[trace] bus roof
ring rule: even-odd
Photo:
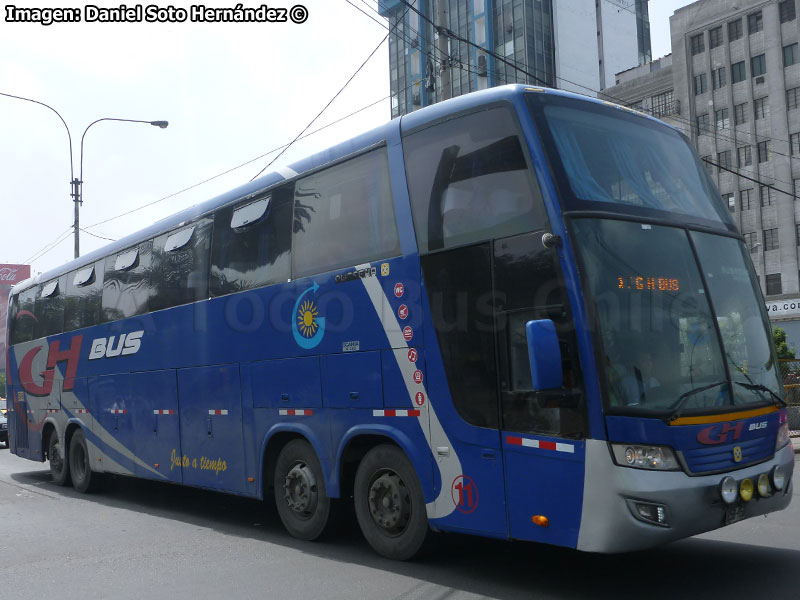
[[[399,127],[403,133],[440,120],[451,114],[459,113],[480,106],[510,99],[525,92],[534,90],[600,104],[605,104],[640,114],[644,118],[656,119],[624,107],[590,97],[561,90],[518,84],[510,84],[467,94],[429,106],[394,119],[369,131],[302,159],[286,167],[280,168],[254,180],[208,200],[192,206],[164,218],[151,225],[51,270],[23,281],[14,286],[11,293],[16,294],[33,286],[86,266],[102,258],[117,253],[141,242],[171,230],[198,217],[208,214],[226,205],[261,192],[284,181],[304,174],[386,140],[389,133]]]

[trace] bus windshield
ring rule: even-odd
[[[769,402],[780,392],[774,351],[770,342],[768,321],[754,284],[755,278],[743,244],[734,238],[678,228],[618,220],[582,218],[574,220],[573,231],[583,264],[584,282],[593,305],[608,404],[618,412],[696,413],[728,407]]]
[[[546,140],[557,152],[556,170],[564,173],[557,180],[568,182],[564,196],[569,200],[566,207],[599,210],[641,208],[684,214],[727,225],[733,224],[729,214],[707,173],[685,139],[677,131],[641,116],[605,106],[542,94],[529,94],[534,117],[544,118],[540,128]]]

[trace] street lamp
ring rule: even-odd
[[[96,120],[89,124],[84,131],[81,137],[80,156],[80,177],[76,179],[72,173],[71,187],[72,189],[71,195],[74,202],[74,257],[79,258],[79,207],[82,203],[83,163],[84,140],[87,132],[94,124],[103,121],[112,121],[147,124],[164,129],[168,127],[168,121],[161,120],[157,121],[138,120],[118,118],[105,117]]]
[[[101,121],[114,121],[138,123],[144,123],[164,129],[168,126],[168,121],[150,121],[115,118],[108,117],[99,119],[89,124],[84,131],[81,140],[80,167],[80,177],[75,179],[74,172],[74,164],[72,142],[70,130],[62,116],[52,107],[42,102],[28,98],[0,92],[0,96],[3,96],[26,101],[41,105],[56,113],[56,114],[64,125],[68,135],[70,162],[71,196],[75,204],[74,215],[74,258],[79,258],[79,207],[82,203],[81,188],[82,183],[83,155],[83,144],[86,133],[92,125]]]

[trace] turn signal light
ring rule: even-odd
[[[532,518],[532,522],[536,525],[542,527],[549,527],[549,520],[546,516],[540,515],[534,515]]]

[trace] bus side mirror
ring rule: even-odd
[[[533,387],[537,391],[562,388],[563,384],[563,379],[561,355],[559,344],[553,321],[549,319],[545,319],[526,322],[526,329],[529,358]]]

